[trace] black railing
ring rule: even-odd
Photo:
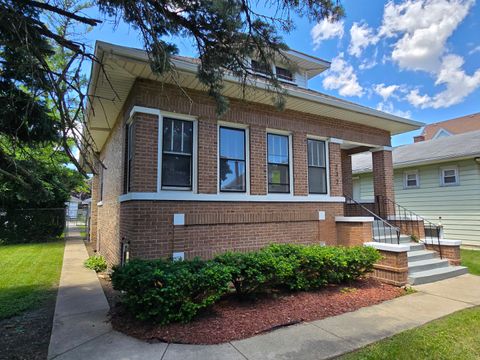
[[[352,198],[346,195],[343,196],[346,198],[345,208],[346,206],[345,213],[347,215],[358,216],[367,216],[375,218],[372,224],[372,240],[376,242],[390,243],[393,244],[400,244],[400,229],[378,215],[369,209]]]
[[[377,195],[375,198],[375,212],[381,217],[399,228],[401,233],[409,235],[416,241],[420,240],[422,234],[425,236],[425,241],[433,245],[437,244],[440,257],[442,259],[442,251],[440,243],[440,235],[441,227],[427,220],[419,215],[386,197]]]

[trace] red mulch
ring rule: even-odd
[[[404,289],[380,283],[372,278],[357,281],[349,285],[330,286],[317,292],[304,292],[265,296],[253,302],[241,302],[231,296],[217,303],[188,324],[181,324],[177,323],[164,326],[160,326],[139,322],[125,314],[119,305],[111,311],[111,320],[114,328],[131,336],[144,340],[191,344],[216,344],[246,338],[284,326],[290,325],[304,321],[312,321],[353,311],[363,307],[373,305],[406,294]]]

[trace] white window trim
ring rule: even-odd
[[[418,170],[407,170],[409,171],[404,171],[404,189],[415,189],[420,187],[420,183],[419,174]],[[411,174],[415,175],[416,181],[416,185],[414,186],[409,186],[408,183],[408,175],[413,175]]]
[[[198,170],[197,166],[198,142],[198,121],[197,117],[189,115],[169,112],[160,110],[159,112],[158,135],[158,153],[157,158],[158,162],[157,167],[157,192],[170,191],[183,191],[191,193],[197,193],[197,182]],[[186,121],[191,121],[193,124],[192,155],[192,188],[190,189],[179,187],[169,187],[162,190],[162,166],[163,144],[163,119],[165,118],[176,119]]]
[[[227,122],[223,121],[218,121],[217,124],[217,172],[216,176],[217,186],[217,194],[222,195],[227,195],[233,193],[241,194],[246,195],[250,195],[250,141],[249,126],[245,124]],[[235,128],[245,130],[245,162],[246,192],[237,192],[221,191],[220,188],[220,131],[220,127],[224,127]]]
[[[288,196],[294,196],[294,186],[293,179],[294,181],[293,149],[292,132],[283,130],[273,129],[267,128],[265,134],[265,141],[266,147],[265,145],[266,164],[265,162],[266,168],[266,178],[267,194],[272,195],[277,195],[281,197]],[[268,134],[281,135],[288,137],[289,155],[289,193],[270,193],[268,187]]]
[[[331,191],[330,188],[330,167],[329,150],[329,146],[330,140],[328,139],[330,138],[313,135],[307,134],[307,139],[324,141],[325,142],[325,146],[326,168],[326,181],[327,193],[325,194],[310,194],[309,189],[308,190],[309,195],[312,196],[321,195],[330,196]],[[307,160],[306,158],[307,166],[307,188],[308,186],[308,152],[307,155]],[[307,153],[308,151],[308,142],[307,144]]]
[[[440,185],[443,187],[452,186],[456,186],[460,185],[459,173],[458,168],[457,166],[446,166],[448,167],[444,167],[440,168]],[[456,179],[455,183],[445,183],[444,180],[444,172],[449,170],[454,170],[455,174],[455,179]]]

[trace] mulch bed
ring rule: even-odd
[[[275,294],[262,297],[255,301],[245,302],[238,301],[234,296],[230,296],[212,306],[201,314],[193,321],[187,324],[171,324],[164,326],[157,326],[152,324],[139,322],[124,312],[120,304],[115,304],[111,287],[104,280],[102,283],[111,303],[111,321],[114,329],[143,340],[190,344],[216,344],[246,338],[284,326],[295,324],[300,322],[316,320],[356,310],[363,307],[373,305],[406,294],[404,289],[381,283],[371,278],[367,278],[348,285],[330,286],[317,292],[304,292]]]

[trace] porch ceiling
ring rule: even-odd
[[[102,149],[136,79],[141,78],[177,84],[182,87],[197,90],[206,90],[196,77],[197,64],[179,58],[174,60],[175,71],[161,77],[156,76],[151,71],[146,53],[142,50],[124,47],[101,42],[97,42],[95,53],[103,65],[103,71],[98,63],[93,63],[89,88],[89,102],[87,112],[88,119],[87,124],[98,150]],[[417,129],[423,124],[338,99],[310,90],[292,86],[287,86],[286,108],[292,110],[363,124],[388,131],[392,134],[396,134]],[[245,94],[245,100],[265,104],[271,104],[271,94],[268,90],[268,85],[262,81],[251,81],[244,94],[236,79],[226,75],[224,95],[233,98],[242,98]]]

